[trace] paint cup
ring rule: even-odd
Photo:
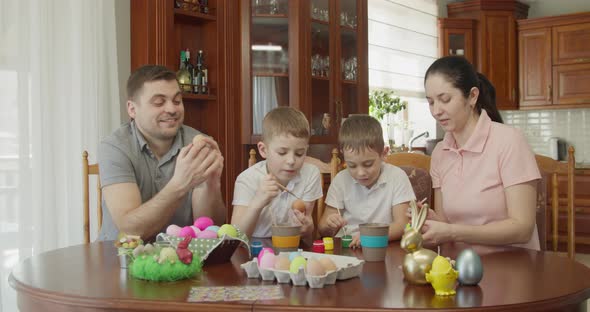
[[[359,225],[361,247],[364,259],[369,262],[373,262],[384,261],[388,242],[389,225],[380,223],[367,223]]]
[[[323,241],[321,240],[316,240],[313,242],[312,251],[313,252],[320,253],[324,253],[325,251],[325,245]]]
[[[323,239],[323,243],[326,251],[333,250],[334,250],[334,241],[332,237],[324,237]]]
[[[257,257],[260,252],[261,251],[263,247],[262,242],[258,241],[253,241],[251,244],[251,251],[252,257]]]
[[[273,225],[271,229],[272,235],[272,245],[277,253],[284,251],[295,251],[299,248],[301,233],[301,226],[281,225]]]
[[[352,241],[352,236],[350,235],[343,235],[341,239],[342,244],[342,248],[349,248],[350,244]]]

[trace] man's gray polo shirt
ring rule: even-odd
[[[98,157],[101,185],[102,187],[119,183],[136,183],[140,189],[142,203],[148,201],[161,191],[173,176],[176,163],[176,158],[181,148],[191,143],[193,138],[201,132],[190,127],[183,125],[177,134],[170,150],[159,161],[151,151],[145,139],[136,126],[134,120],[123,125],[112,134],[102,141],[99,148]],[[189,225],[193,222],[191,197],[192,191],[187,194],[182,204],[167,223],[182,226]],[[112,240],[116,239],[118,232],[103,198],[102,204],[103,216],[103,224],[97,240]],[[166,231],[164,227],[160,232]]]

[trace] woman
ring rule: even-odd
[[[539,242],[535,220],[537,181],[540,175],[533,153],[521,132],[502,124],[501,117],[495,105],[495,93],[492,86],[483,75],[479,75],[464,57],[449,56],[439,59],[430,66],[425,75],[425,90],[431,113],[446,133],[443,141],[438,144],[433,152],[431,162],[431,173],[435,195],[435,211],[431,211],[423,228],[423,239],[426,244],[438,244],[451,241],[457,241],[476,244],[501,245],[515,245],[539,250]]]

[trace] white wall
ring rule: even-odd
[[[122,123],[128,120],[128,115],[126,111],[126,81],[130,74],[130,4],[130,0],[117,0],[115,6],[117,41],[117,52],[118,66],[119,82],[120,104],[120,109],[121,123]]]

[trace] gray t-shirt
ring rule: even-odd
[[[136,126],[136,122],[132,121],[123,125],[111,135],[102,140],[99,148],[98,159],[101,187],[119,183],[136,183],[140,191],[142,203],[148,201],[164,188],[173,176],[176,163],[176,158],[181,148],[191,143],[193,138],[201,132],[185,125],[180,128],[170,150],[159,161],[151,151],[145,139]],[[182,226],[191,225],[193,220],[192,211],[192,191],[187,194],[182,205],[177,209],[172,217],[167,223]],[[98,240],[115,240],[119,231],[113,221],[103,197],[102,203],[103,221],[101,230],[98,236]],[[160,232],[166,231],[164,227]]]

